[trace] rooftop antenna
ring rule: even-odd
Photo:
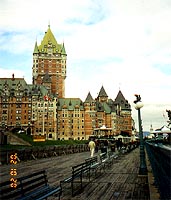
[[[50,19],[48,22],[48,28],[50,28]]]
[[[121,90],[121,83],[119,83],[119,90]]]

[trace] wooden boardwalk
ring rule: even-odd
[[[148,191],[147,184],[142,184],[138,177],[139,163],[139,150],[138,148],[127,154],[124,154],[118,157],[110,168],[108,168],[97,178],[92,179],[90,183],[85,187],[83,193],[79,194],[74,197],[71,197],[71,192],[64,192],[61,198],[63,200],[125,200],[136,200],[140,199],[144,200],[149,199],[148,195]],[[89,152],[78,153],[65,155],[61,156],[28,161],[26,162],[18,162],[15,166],[17,170],[17,177],[20,177],[42,169],[46,169],[49,182],[50,185],[59,185],[60,181],[70,176],[71,174],[71,167],[82,162],[91,155]],[[5,181],[10,179],[10,175],[11,165],[2,165],[0,168],[0,182]],[[54,198],[48,198],[51,199],[56,199]]]

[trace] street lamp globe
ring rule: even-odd
[[[145,105],[140,101],[136,103],[135,102],[135,106],[134,104],[136,110],[140,109]]]

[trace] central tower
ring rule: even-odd
[[[36,40],[34,51],[33,54],[33,61],[32,74],[33,80],[32,80],[34,85],[44,85],[47,89],[49,93],[49,94],[53,94],[58,96],[58,98],[64,98],[65,96],[65,87],[66,69],[66,65],[67,55],[65,49],[64,43],[60,44],[58,44],[51,30],[49,24],[48,28],[47,32],[46,32],[40,45],[38,45]]]

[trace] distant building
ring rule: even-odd
[[[58,121],[57,125],[58,125],[57,129],[58,134],[58,138],[61,139],[67,140],[70,139],[85,140],[86,138],[85,126],[84,109],[83,103],[81,99],[77,98],[59,98],[58,101],[57,105],[58,113]]]
[[[32,129],[31,134],[42,135],[46,135],[46,139],[57,139],[56,132],[57,132],[56,127],[56,97],[52,96],[48,96],[47,100],[48,90],[42,85],[31,85],[27,84],[24,78],[15,78],[13,73],[12,78],[0,78],[0,128],[6,128],[10,129],[15,128],[23,129],[27,130],[28,126]]]
[[[0,119],[1,127],[15,127],[20,126],[27,127],[28,125],[31,121],[32,109],[32,105],[31,90],[29,86],[25,81],[23,78],[15,78],[13,73],[12,78],[0,78]]]
[[[124,97],[120,90],[115,100],[108,100],[107,95],[105,91],[103,85],[97,98],[94,100],[89,92],[84,102],[78,98],[59,98],[57,105],[58,114],[57,123],[57,128],[58,138],[63,139],[76,139],[81,140],[88,139],[91,134],[92,136],[94,129],[100,128],[104,126],[108,129],[110,129],[110,135],[117,135],[121,134],[127,136],[132,136],[132,121],[130,104],[128,102]]]
[[[31,86],[27,84],[24,78],[15,78],[13,73],[12,78],[0,78],[0,119],[1,127],[7,126],[8,128],[17,127],[21,127],[25,128],[29,126],[31,124],[32,120],[32,105],[33,91]],[[43,95],[43,89],[45,95],[47,92],[46,88],[42,87],[41,85],[38,89],[37,94],[42,95]]]
[[[39,85],[40,86],[35,85],[31,85],[32,95],[32,119],[31,123],[32,127],[32,134],[35,135],[44,135],[46,139],[56,140],[57,138],[57,97],[54,95],[49,94],[47,88],[46,90],[45,86]]]
[[[129,103],[125,98],[120,90],[114,100],[108,98],[108,96],[103,86],[101,88],[97,96],[94,100],[90,92],[89,92],[84,102],[79,98],[65,98],[65,89],[66,65],[67,55],[65,49],[64,44],[58,44],[49,26],[40,45],[35,44],[33,55],[33,63],[32,72],[33,84],[27,84],[23,78],[15,78],[14,75],[10,78],[0,78],[0,127],[6,127],[11,128],[18,127],[27,129],[30,126],[32,135],[44,135],[46,139],[57,140],[65,140],[74,139],[81,140],[88,139],[95,129],[105,127],[109,130],[111,135],[118,135],[120,134],[128,136],[132,136],[132,128],[134,124],[131,114],[131,107]]]
[[[86,122],[85,125],[85,130],[88,135],[92,134],[93,130],[96,128],[100,128],[104,126],[107,128],[111,128],[112,130],[111,135],[116,135],[123,134],[121,135],[131,136],[132,134],[132,128],[133,122],[132,124],[131,107],[130,105],[123,95],[121,91],[119,91],[117,96],[115,100],[109,99],[107,94],[103,86],[102,87],[99,93],[97,98],[94,100],[89,92],[86,99],[84,103],[85,109]]]

